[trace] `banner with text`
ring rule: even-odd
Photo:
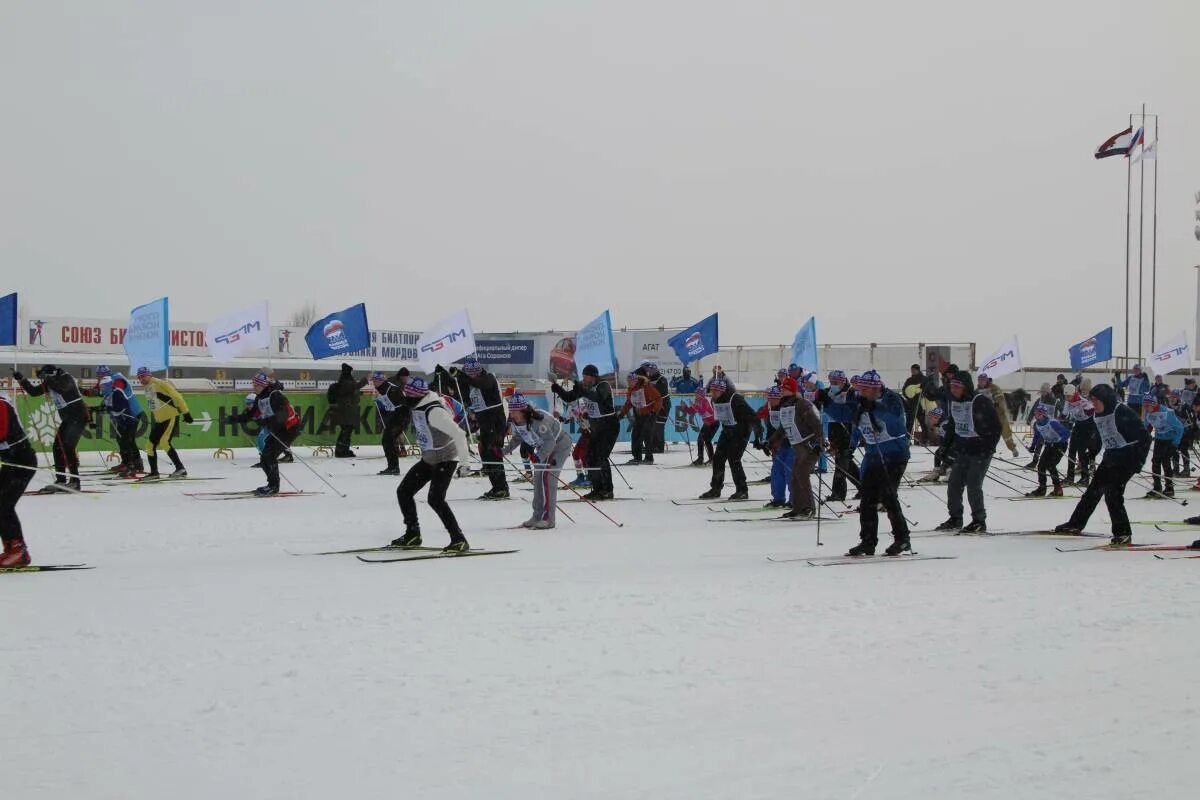
[[[994,353],[979,366],[978,372],[987,374],[990,378],[995,379],[1012,373],[1022,369],[1022,364],[1017,337],[1015,334],[1008,340]]]

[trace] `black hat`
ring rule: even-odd
[[[592,364],[588,364],[583,368],[582,373],[584,375],[589,375],[595,377],[599,377],[599,372],[597,367]]]
[[[352,374],[352,366],[344,362],[341,366],[341,370],[343,374]]]
[[[38,371],[38,375],[40,378],[51,377],[58,374],[59,370],[55,365],[48,364],[41,367]]]
[[[410,373],[407,367],[401,367],[397,373],[397,376],[402,377],[409,377]]]

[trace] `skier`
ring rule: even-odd
[[[462,369],[452,368],[449,375],[465,384],[467,396],[462,401],[474,416],[479,433],[479,453],[482,463],[481,471],[489,478],[492,488],[479,499],[500,500],[509,498],[509,489],[502,461],[502,450],[505,432],[508,426],[499,384],[494,375],[484,369],[476,357],[468,357],[464,362]]]
[[[792,508],[782,516],[793,519],[813,519],[816,515],[817,509],[811,484],[811,476],[825,444],[823,434],[821,420],[815,407],[803,394],[795,379],[789,376],[782,380],[779,387],[781,395],[779,411],[780,430],[777,435],[784,446],[789,446],[794,450],[790,485],[792,498]]]
[[[30,397],[49,395],[58,411],[60,423],[55,436],[53,451],[53,461],[56,474],[54,483],[43,488],[42,493],[80,489],[79,466],[77,447],[87,421],[87,410],[76,380],[73,375],[53,365],[46,365],[38,370],[39,384],[31,384],[18,370],[12,373],[13,377]]]
[[[1170,401],[1183,426],[1183,435],[1179,444],[1175,461],[1175,472],[1178,477],[1191,477],[1191,452],[1197,433],[1195,411],[1191,402],[1184,402],[1185,390],[1171,390]],[[1191,393],[1191,399],[1195,400],[1195,394]]]
[[[619,421],[617,417],[610,385],[605,381],[600,380],[598,368],[591,363],[583,368],[581,379],[569,390],[565,390],[557,383],[551,384],[551,391],[567,403],[582,399],[586,402],[586,411],[591,429],[587,450],[587,464],[593,489],[584,497],[589,500],[613,500],[613,488],[610,455],[619,433]]]
[[[958,529],[965,533],[986,533],[986,508],[982,485],[1000,436],[999,418],[989,395],[976,393],[969,373],[961,371],[950,379],[948,386],[950,394],[947,439],[953,458],[948,481],[947,502],[950,517],[935,529],[945,531]],[[963,527],[963,494],[965,488],[971,509],[971,522]]]
[[[533,449],[531,457],[533,472],[534,493],[531,518],[523,523],[522,527],[538,530],[553,529],[556,524],[556,511],[559,476],[572,448],[571,440],[563,425],[550,414],[534,408],[521,394],[516,393],[508,401],[509,414],[515,435],[505,447],[505,454],[510,454],[521,442]]]
[[[253,376],[253,386],[256,391],[255,406],[256,413],[254,417],[267,432],[260,458],[260,465],[267,478],[267,485],[254,490],[258,496],[277,495],[280,489],[279,458],[282,454],[290,452],[291,445],[300,432],[300,418],[284,393],[282,385],[274,381],[264,372],[260,371]],[[250,415],[243,415],[247,420]]]
[[[884,553],[889,556],[898,556],[911,550],[908,527],[898,499],[898,486],[909,459],[909,445],[903,401],[899,394],[885,387],[877,370],[867,370],[853,385],[857,396],[854,412],[855,427],[852,437],[852,447],[864,442],[865,449],[860,470],[860,543],[848,551],[848,556],[871,556],[875,554],[878,540],[878,508],[881,503],[888,514],[894,540]]]
[[[587,470],[587,456],[591,431],[590,424],[585,405],[587,399],[581,399],[568,406],[571,416],[578,421],[580,434],[572,450],[572,458],[576,471],[576,478],[570,483],[571,487],[578,489],[591,489],[591,480]]]
[[[694,414],[700,416],[701,422],[697,438],[697,458],[692,462],[693,466],[703,466],[705,462],[705,455],[707,451],[708,461],[712,461],[714,456],[713,445],[713,438],[717,429],[717,425],[714,408],[705,388],[702,384],[694,391],[694,400],[692,404],[682,406],[689,415]]]
[[[175,468],[170,478],[187,478],[187,472],[172,442],[178,431],[178,420],[181,416],[185,423],[194,422],[186,401],[170,381],[155,377],[147,367],[138,367],[137,376],[145,391],[152,422],[146,449],[150,471],[140,480],[153,481],[161,479],[158,469],[158,449],[165,448],[168,456]]]
[[[397,489],[397,497],[405,525],[405,533],[390,544],[399,547],[419,547],[422,540],[414,495],[429,483],[427,502],[439,517],[450,536],[450,542],[442,551],[448,553],[464,553],[469,551],[469,545],[446,499],[447,490],[456,473],[457,462],[467,454],[466,437],[437,393],[430,392],[423,378],[413,377],[404,384],[404,394],[413,399],[412,422],[422,457],[408,470]]]
[[[748,500],[748,489],[741,459],[752,433],[756,440],[761,440],[761,428],[756,414],[740,394],[730,390],[728,382],[723,378],[715,378],[708,383],[709,398],[713,402],[715,418],[722,428],[712,460],[712,476],[709,490],[700,495],[698,499],[715,499],[720,498],[725,476],[725,469],[727,461],[735,483],[735,491],[730,495],[729,500]]]
[[[655,385],[643,374],[635,371],[629,374],[627,380],[627,398],[619,413],[623,419],[632,409],[634,417],[631,429],[631,442],[632,456],[627,465],[654,464],[655,429],[658,423],[658,416],[662,407],[663,399]]]
[[[850,446],[855,397],[843,370],[832,370],[828,373],[829,387],[819,391],[817,403],[822,409],[828,420],[829,451],[834,457],[834,473],[831,480],[832,490],[827,501],[845,501],[848,479],[858,491],[858,467],[853,458],[854,451]],[[906,416],[906,425],[910,424]]]
[[[1144,373],[1140,364],[1134,364],[1131,374],[1121,380],[1119,372],[1114,372],[1114,376],[1119,386],[1125,393],[1127,406],[1141,419],[1143,411],[1143,400],[1150,392],[1150,381]]]
[[[399,462],[400,453],[399,440],[410,424],[411,418],[409,404],[403,392],[403,384],[409,377],[409,370],[402,368],[390,381],[382,371],[375,371],[370,378],[377,395],[375,401],[377,412],[383,425],[381,442],[387,466],[376,474],[383,475],[400,475]]]
[[[343,362],[338,380],[330,384],[327,390],[327,399],[330,405],[329,414],[331,424],[337,426],[338,432],[333,456],[339,458],[354,458],[355,454],[351,447],[351,438],[360,421],[360,393],[367,383],[367,378],[354,379],[352,365]]]
[[[660,371],[657,362],[647,360],[642,362],[638,369],[645,375],[648,383],[658,392],[661,399],[660,407],[654,416],[650,426],[650,454],[661,454],[665,453],[666,422],[669,416],[672,405],[670,397],[670,387],[667,379]]]
[[[1147,430],[1153,430],[1152,470],[1153,490],[1146,493],[1145,499],[1157,499],[1161,497],[1174,497],[1174,458],[1183,435],[1183,424],[1171,408],[1162,406],[1157,397],[1150,395],[1143,399],[1143,418]]]
[[[16,512],[16,505],[33,477],[37,462],[36,455],[21,425],[17,410],[6,394],[0,394],[0,538],[3,544],[3,550],[0,554],[0,567],[19,567],[29,565],[31,560],[24,538],[20,519]]]
[[[1066,484],[1074,484],[1075,471],[1078,466],[1080,476],[1079,485],[1087,487],[1095,457],[1101,449],[1100,441],[1093,418],[1094,408],[1083,392],[1076,390],[1067,400],[1064,410],[1065,421],[1071,430],[1068,448],[1068,458]]]
[[[1132,540],[1131,528],[1124,504],[1124,490],[1129,479],[1138,472],[1145,459],[1150,446],[1150,436],[1131,407],[1117,401],[1116,391],[1109,384],[1101,384],[1092,388],[1089,396],[1095,408],[1094,420],[1104,447],[1103,457],[1087,489],[1075,508],[1069,520],[1054,529],[1061,533],[1081,533],[1095,508],[1103,496],[1110,515],[1113,545],[1122,546],[1130,544]]]
[[[134,478],[143,471],[144,465],[141,454],[136,442],[137,430],[143,418],[140,402],[128,380],[121,372],[101,379],[101,388],[104,409],[110,418],[111,428],[116,437],[121,462],[118,473],[121,477]]]
[[[976,384],[980,392],[987,392],[991,399],[996,410],[1000,426],[1002,439],[1014,458],[1019,457],[1019,451],[1012,432],[1009,413],[1003,390],[998,387],[987,374],[982,372],[977,375]]]
[[[774,385],[767,390],[767,405],[759,411],[760,419],[765,415],[767,425],[763,440],[759,446],[762,451],[772,456],[772,466],[770,476],[772,498],[763,506],[767,508],[790,508],[789,487],[792,468],[795,453],[794,449],[782,434],[779,408],[781,397],[780,386]]]
[[[1064,454],[1071,432],[1066,425],[1052,417],[1053,409],[1039,403],[1035,408],[1034,441],[1035,450],[1040,446],[1041,454],[1037,465],[1038,483],[1036,488],[1026,493],[1026,497],[1044,497],[1047,492],[1047,472],[1053,483],[1052,496],[1063,496],[1062,484],[1057,467]]]
[[[924,430],[924,423],[920,417],[919,410],[922,386],[926,380],[918,363],[910,365],[910,375],[905,381],[902,387],[902,396],[905,404],[906,422],[910,435],[914,433],[915,425],[919,422]]]

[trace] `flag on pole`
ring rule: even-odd
[[[137,307],[132,310],[123,342],[123,346],[128,358],[131,371],[135,372],[143,367],[155,372],[166,370],[169,365],[169,325],[168,298],[165,297]]]
[[[1096,150],[1094,156],[1097,160],[1114,156],[1128,156],[1134,142],[1134,130],[1130,127],[1106,139]],[[1137,133],[1140,137],[1141,128]]]
[[[574,357],[577,368],[581,372],[583,367],[589,364],[594,365],[601,376],[615,373],[617,368],[614,339],[612,333],[610,312],[606,310],[577,331]]]
[[[465,309],[436,323],[423,333],[417,343],[419,367],[428,374],[439,364],[445,366],[459,361],[476,352],[476,344],[468,311]]]
[[[1182,331],[1163,345],[1150,356],[1151,367],[1156,374],[1165,374],[1180,369],[1190,368],[1192,363],[1191,352],[1187,340],[1186,331]]]
[[[268,315],[268,303],[264,301],[254,306],[229,314],[209,324],[206,336],[210,351],[214,358],[223,359],[235,357],[251,351],[269,349],[271,336]]]
[[[1143,160],[1156,160],[1157,156],[1157,147],[1158,141],[1157,139],[1152,142],[1143,144],[1130,158],[1131,163],[1137,163]]]
[[[818,372],[818,353],[815,323],[815,317],[810,317],[808,321],[798,330],[794,337],[791,354],[791,362],[811,372]]]
[[[0,298],[0,346],[8,346],[15,347],[17,343],[18,307],[18,296],[15,292]]]
[[[315,322],[305,334],[305,341],[315,360],[340,355],[344,356],[370,347],[370,333],[364,302],[329,315]]]
[[[1079,343],[1069,348],[1069,354],[1071,369],[1077,371],[1092,365],[1106,362],[1112,358],[1112,342],[1113,328],[1110,327]]]
[[[668,339],[668,345],[673,349],[680,361],[685,365],[698,360],[707,355],[716,354],[719,349],[718,326],[718,314],[714,313],[685,330]]]
[[[1022,364],[1017,337],[1015,334],[1009,340],[1005,341],[997,351],[979,366],[978,373],[985,373],[993,379],[1007,375],[1022,369]]]

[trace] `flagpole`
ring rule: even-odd
[[[1144,159],[1141,159],[1140,168],[1139,211],[1139,256],[1138,260],[1139,274],[1138,292],[1139,304],[1137,319],[1139,327],[1138,336],[1138,360],[1141,361],[1143,357],[1143,336],[1144,284],[1143,273],[1144,251],[1144,194],[1145,172]],[[1142,107],[1140,132],[1142,136],[1142,147],[1144,152],[1146,108],[1145,102]],[[1129,157],[1132,158],[1132,150]]]
[[[1132,163],[1127,156],[1127,198],[1126,221],[1125,254],[1125,343],[1124,352],[1126,370],[1129,366],[1128,364],[1130,353],[1130,266],[1131,212],[1131,179]],[[1132,128],[1132,113],[1129,117],[1129,127]]]
[[[1155,341],[1156,317],[1157,233],[1157,213],[1158,161],[1157,146],[1159,134],[1159,117],[1156,113],[1155,117],[1154,160],[1153,181],[1154,187],[1153,192],[1152,255],[1152,298],[1151,321],[1151,345]],[[1142,162],[1144,166],[1145,157],[1143,157]]]

